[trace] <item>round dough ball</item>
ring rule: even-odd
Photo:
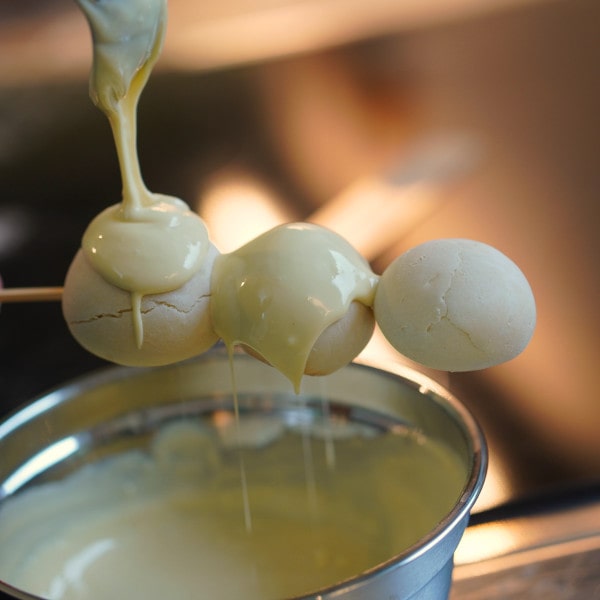
[[[533,333],[536,319],[535,301],[529,284],[520,269],[508,258],[495,248],[476,241],[461,239],[443,239],[427,242],[411,249],[394,260],[381,276],[375,298],[374,309],[376,320],[386,338],[402,354],[415,361],[431,368],[449,371],[468,371],[486,368],[512,359],[526,347]]]
[[[326,375],[339,369],[351,362],[364,348],[372,336],[375,324],[375,319],[372,309],[357,301],[353,301],[349,306],[347,311],[343,317],[326,328],[321,334],[315,343],[308,357],[305,369],[305,375]]]
[[[203,268],[181,287],[171,292],[144,296],[141,303],[143,334],[143,342],[140,348],[136,344],[130,293],[107,282],[90,264],[82,250],[77,253],[68,271],[65,281],[62,304],[63,315],[74,338],[91,353],[112,362],[128,366],[156,366],[177,362],[199,354],[209,349],[219,339],[212,327],[209,308],[211,272],[219,251],[210,243]]]

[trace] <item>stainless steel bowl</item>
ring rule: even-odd
[[[234,371],[241,412],[265,412],[299,410],[313,412],[321,410],[323,397],[328,398],[331,413],[350,421],[369,422],[378,428],[401,423],[448,446],[464,464],[465,484],[453,507],[418,543],[353,577],[302,597],[316,599],[372,600],[445,599],[449,593],[453,564],[453,555],[466,527],[470,510],[483,484],[486,466],[486,450],[481,431],[467,410],[446,390],[431,380],[409,369],[395,366],[392,373],[356,363],[324,378],[305,378],[299,405],[289,382],[274,370],[243,354],[236,354]],[[28,404],[0,424],[0,520],[2,516],[2,502],[38,484],[63,478],[85,465],[148,443],[148,438],[169,420],[196,417],[210,411],[232,408],[232,384],[230,364],[226,352],[217,350],[191,361],[163,368],[149,369],[111,368],[79,379]],[[10,598],[32,599],[37,597],[0,580],[0,591]]]

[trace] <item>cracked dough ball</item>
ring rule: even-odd
[[[86,349],[97,356],[116,363],[129,366],[155,366],[177,362],[204,352],[217,342],[218,337],[212,328],[209,308],[210,282],[213,264],[218,252],[211,243],[202,269],[176,291],[144,296],[141,305],[143,332],[143,345],[138,349],[135,337],[130,293],[107,282],[91,265],[81,250],[76,255],[66,276],[62,305],[63,315],[74,338]]]
[[[491,246],[476,241],[461,239],[443,239],[428,242],[411,249],[393,261],[381,276],[375,298],[374,310],[377,323],[388,340],[400,353],[415,361],[431,368],[449,371],[468,371],[486,368],[512,359],[524,349],[532,336],[536,319],[535,301],[529,284],[520,269],[506,256]]]

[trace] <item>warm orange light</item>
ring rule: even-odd
[[[311,51],[453,18],[459,18],[508,6],[538,2],[542,0],[431,0],[427,2],[420,0],[378,0],[374,2],[359,0],[227,0],[199,2],[195,0],[169,0],[169,24],[163,57],[159,66],[188,70],[212,69]],[[91,49],[88,30],[82,14],[73,3],[57,2],[55,7],[35,12],[26,10],[21,17],[15,8],[15,18],[0,20],[0,82],[20,85],[85,76],[89,69]]]
[[[230,252],[241,246],[270,229],[280,224],[295,220],[293,212],[267,183],[261,180],[256,176],[240,170],[231,169],[214,177],[198,196],[197,203],[197,210],[208,226],[211,239],[221,252]]]
[[[373,260],[409,232],[434,211],[441,199],[438,191],[433,185],[419,184],[399,188],[382,180],[374,179],[361,180],[353,184],[337,197],[328,202],[307,220],[328,227],[343,236],[368,260]]]
[[[528,3],[539,0],[435,0],[424,2],[420,0],[377,0],[371,3],[360,0],[256,0],[249,2],[230,0],[198,3],[187,0],[170,0],[170,20],[178,34],[168,37],[165,56],[167,61],[180,68],[216,68],[232,64],[258,61],[275,57],[302,53],[431,23],[483,13],[506,6]]]
[[[455,563],[458,565],[476,562],[507,554],[514,550],[518,545],[519,536],[518,531],[508,526],[503,522],[487,524],[483,526],[469,529],[467,533],[462,539],[455,553]]]

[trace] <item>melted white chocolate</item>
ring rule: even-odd
[[[323,435],[332,425],[317,421],[314,433],[301,424],[298,430],[286,430],[286,423],[267,414],[241,419],[241,436],[235,436],[231,447],[219,441],[226,433],[200,421],[173,423],[159,433],[149,453],[132,451],[87,466],[61,481],[31,488],[4,503],[0,529],[0,571],[5,582],[52,600],[105,600],[109,598],[148,600],[196,598],[215,600],[259,600],[294,597],[356,575],[384,561],[415,543],[447,514],[461,494],[467,472],[460,457],[440,442],[400,429],[379,435],[367,426],[351,423],[336,424],[336,469],[328,463]],[[241,513],[238,446],[242,438],[254,527],[251,533],[246,530]],[[314,497],[308,494],[303,448],[307,439],[313,450]]]
[[[154,204],[137,211],[135,220],[125,219],[123,205],[112,205],[95,218],[88,227],[83,237],[82,246],[88,260],[107,282],[131,293],[133,307],[135,311],[135,326],[139,347],[142,342],[142,329],[140,305],[143,296],[173,291],[185,284],[204,265],[209,245],[208,233],[202,221],[179,200],[164,196],[158,197]]]
[[[131,0],[124,2],[109,0],[99,3],[92,0],[78,0],[89,22],[94,43],[94,61],[90,82],[90,95],[97,106],[107,115],[113,131],[123,183],[122,202],[106,209],[91,222],[83,236],[82,248],[90,264],[107,282],[130,293],[136,342],[139,348],[143,345],[142,298],[147,295],[176,291],[203,268],[209,245],[208,232],[202,220],[181,200],[150,192],[143,183],[136,148],[136,111],[139,97],[162,47],[166,21],[166,0]]]
[[[280,226],[269,231],[235,251],[217,258],[213,272],[211,309],[214,329],[230,349],[237,344],[249,347],[291,380],[297,391],[310,353],[316,341],[326,328],[343,318],[352,302],[357,301],[371,307],[378,278],[370,269],[367,262],[351,245],[338,235],[322,227],[304,223],[295,223]]]
[[[330,373],[354,358],[368,342],[374,325],[373,304],[378,324],[396,349],[422,364],[448,370],[474,370],[514,358],[529,341],[535,321],[535,304],[526,280],[503,260],[489,258],[493,253],[462,243],[454,263],[455,241],[438,242],[429,261],[408,252],[385,271],[380,281],[360,254],[338,235],[312,224],[289,224],[275,228],[232,253],[215,258],[204,222],[180,200],[149,192],[142,179],[136,147],[136,111],[139,97],[162,47],[166,21],[166,0],[78,0],[90,23],[94,42],[94,62],[90,85],[93,101],[106,113],[113,131],[123,182],[122,202],[105,210],[87,227],[81,247],[85,257],[66,279],[63,312],[75,337],[90,351],[124,364],[165,364],[205,350],[220,336],[231,351],[238,344],[272,365],[289,378],[298,392],[302,375]],[[178,291],[195,278],[203,302],[188,330],[197,332],[198,343],[173,339],[181,330],[170,326],[154,328],[151,343],[155,348],[134,357],[129,349],[123,352],[119,326],[113,335],[95,327],[98,318],[121,318],[126,309],[112,301],[113,289],[128,292],[135,345],[143,349],[144,298]],[[89,280],[87,269],[94,269],[104,280],[88,290],[77,289],[80,272]],[[156,302],[188,315],[190,309],[161,296]],[[162,338],[173,350],[159,348]],[[509,282],[519,293],[508,294]]]
[[[123,189],[122,207],[125,219],[135,219],[138,211],[155,203],[155,198],[147,189],[142,179],[136,147],[137,137],[136,133],[137,125],[136,112],[139,98],[162,48],[166,27],[167,0],[106,0],[102,2],[91,0],[77,0],[87,18],[92,33],[94,57],[90,81],[90,95],[95,104],[107,115],[112,128],[121,170]]]
[[[136,108],[141,91],[158,56],[164,36],[166,16],[165,0],[133,0],[128,2],[79,0],[91,26],[94,43],[94,64],[91,77],[91,98],[107,115],[113,131],[123,182],[122,203],[107,208],[90,223],[82,239],[83,261],[81,257],[66,279],[63,309],[71,330],[83,346],[100,355],[125,364],[154,364],[168,360],[168,355],[158,350],[154,325],[151,340],[139,357],[132,354],[130,339],[120,341],[124,312],[122,301],[104,282],[130,294],[131,316],[137,348],[143,349],[143,298],[176,291],[202,270],[202,278],[209,278],[213,260],[206,259],[210,244],[205,225],[182,201],[149,192],[143,183],[136,148]],[[364,259],[342,238],[315,225],[295,224],[277,228],[217,262],[211,281],[214,328],[231,350],[235,344],[244,345],[286,375],[298,391],[302,373],[330,373],[355,357],[369,340],[375,322],[371,308],[377,279]],[[207,329],[205,319],[189,331],[202,331],[203,342],[198,344],[176,343],[186,357],[191,348],[208,348],[217,336]],[[78,289],[78,280],[96,282],[87,290]],[[91,268],[101,276],[102,282],[86,271]],[[182,352],[172,352],[173,360],[181,360]],[[316,350],[309,362],[309,356],[316,343]]]

